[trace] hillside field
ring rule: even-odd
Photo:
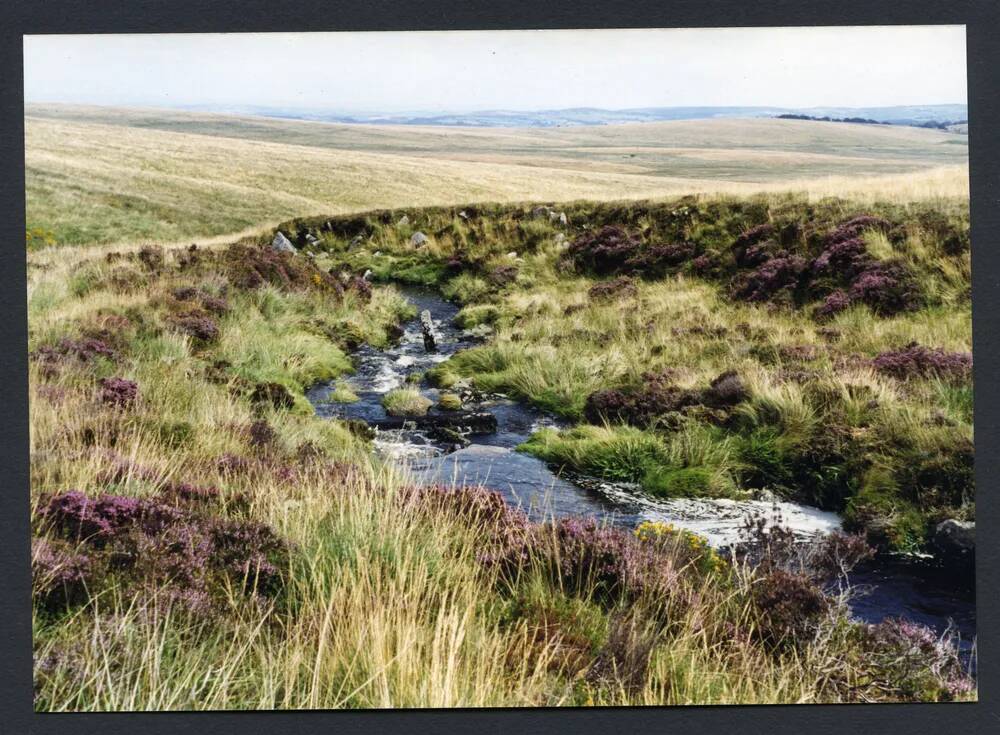
[[[295,216],[345,213],[375,208],[490,202],[644,199],[695,193],[747,194],[758,191],[798,190],[814,198],[833,195],[898,201],[968,195],[968,136],[919,129],[770,119],[694,121],[549,129],[506,129],[349,125],[150,110],[133,110],[49,105],[26,108],[27,228],[40,228],[48,239],[68,244],[187,240],[258,228]]]

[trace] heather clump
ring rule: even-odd
[[[61,364],[91,364],[100,359],[115,361],[118,354],[106,340],[84,337],[79,339],[63,338],[54,344],[44,345],[33,351],[29,357],[41,364],[44,371],[53,375]]]
[[[131,380],[119,377],[109,377],[100,379],[98,397],[102,403],[119,408],[129,408],[138,400],[138,384]]]
[[[600,282],[591,287],[588,292],[589,297],[594,300],[610,300],[634,298],[638,293],[638,288],[634,279],[627,276],[622,276],[609,281]]]
[[[830,608],[830,602],[820,587],[806,577],[781,569],[776,569],[762,574],[753,588],[752,599],[759,616],[756,634],[764,644],[774,649],[807,645],[813,637],[820,621]]]
[[[596,275],[611,275],[625,268],[627,262],[638,254],[642,245],[639,236],[628,233],[624,228],[608,225],[596,231],[584,233],[570,243],[566,254],[578,271],[594,273]]]
[[[916,308],[921,302],[922,296],[913,273],[904,263],[896,260],[879,260],[871,255],[862,236],[864,232],[873,230],[887,232],[892,224],[878,218],[863,216],[845,222],[826,237],[824,250],[811,262],[812,288],[822,290],[832,284],[835,288],[816,312],[819,318],[828,318],[856,303],[867,304],[876,314],[887,316]]]
[[[218,340],[220,332],[216,319],[207,312],[198,310],[193,310],[171,316],[169,322],[174,329],[189,336],[195,343],[202,346],[210,344]]]
[[[637,386],[618,389],[604,389],[596,391],[588,396],[584,408],[584,416],[590,423],[598,425],[606,422],[629,424],[640,427],[650,427],[669,414],[676,412],[694,403],[696,399],[692,394],[673,385],[669,377],[658,373],[648,373],[643,376],[643,382]]]
[[[163,248],[156,246],[145,246],[138,251],[137,258],[142,265],[149,271],[155,272],[161,270],[164,265],[164,253]]]
[[[667,371],[645,373],[640,384],[619,389],[604,389],[596,391],[588,396],[584,409],[584,415],[591,424],[622,423],[644,428],[661,424],[670,414],[689,413],[703,408],[727,410],[746,400],[750,395],[737,371],[727,371],[714,378],[708,387],[703,389],[681,389],[672,383],[672,373]]]
[[[354,294],[357,300],[364,304],[370,303],[372,295],[372,285],[363,276],[353,275],[348,281],[346,285],[346,289]]]
[[[733,243],[732,248],[738,262],[742,259],[742,255],[747,249],[771,238],[774,234],[774,227],[769,223],[764,223],[745,230],[737,237]]]
[[[886,219],[871,215],[860,215],[840,224],[827,238],[828,242],[833,243],[859,238],[867,231],[874,231],[888,234],[894,230],[894,225]]]
[[[932,377],[955,380],[963,380],[971,377],[972,365],[972,354],[968,352],[949,352],[939,348],[929,348],[912,341],[903,348],[881,352],[871,362],[872,367],[877,371],[901,380]]]
[[[830,245],[812,262],[811,267],[814,275],[832,275],[849,281],[866,269],[871,263],[864,240],[856,238],[837,241]]]
[[[199,289],[189,286],[175,288],[171,293],[172,297],[179,301],[191,301],[196,299],[200,294]]]
[[[308,258],[300,257],[295,254],[277,251],[266,247],[255,247],[237,244],[229,247],[222,255],[231,282],[240,289],[253,289],[268,284],[283,290],[312,290],[339,295],[343,293],[343,286],[337,277],[316,267]]]
[[[770,649],[779,652],[792,648],[803,649],[815,638],[825,620],[836,611],[837,603],[829,584],[835,580],[841,585],[847,578],[847,574],[858,564],[871,558],[875,552],[862,535],[845,533],[837,531],[818,538],[802,539],[783,524],[778,513],[771,521],[762,515],[748,519],[744,525],[741,542],[736,549],[737,558],[750,564],[755,573],[750,592],[750,598],[757,616],[753,636]]]
[[[519,272],[519,268],[515,265],[503,265],[493,268],[487,275],[487,281],[491,284],[499,288],[507,286],[515,282]]]
[[[672,268],[679,266],[695,257],[696,249],[692,243],[682,242],[649,245],[628,259],[624,265],[626,270],[639,274],[646,278],[662,276]]]
[[[860,679],[867,682],[871,689],[891,688],[895,695],[905,700],[928,701],[952,701],[972,693],[976,683],[969,675],[952,640],[936,634],[925,626],[904,619],[890,618],[876,624],[863,626],[858,637],[859,648],[864,652],[862,660],[856,663],[860,670]]]
[[[735,299],[752,302],[775,301],[790,301],[796,291],[802,284],[802,277],[809,267],[806,259],[799,255],[782,254],[769,258],[752,271],[740,273],[734,280],[730,287],[731,294]]]
[[[288,547],[264,524],[221,518],[206,512],[205,501],[216,497],[217,491],[181,483],[167,486],[157,497],[143,498],[108,495],[88,496],[75,490],[42,498],[38,514],[38,558],[36,584],[39,604],[51,605],[55,579],[69,590],[78,578],[89,582],[91,596],[100,591],[94,587],[124,583],[140,591],[149,601],[170,599],[186,605],[191,613],[209,613],[207,602],[225,603],[231,584],[255,599],[275,598],[280,592]],[[82,602],[77,598],[64,597],[59,602]],[[67,543],[77,550],[69,557]]]
[[[851,306],[852,301],[849,295],[841,289],[837,289],[828,295],[817,309],[815,313],[818,319],[828,319],[845,310]]]
[[[856,277],[851,283],[848,293],[852,303],[863,303],[869,306],[877,315],[889,316],[904,311],[912,310],[918,306],[922,298],[917,285],[904,265],[892,262],[880,262],[870,266]]]
[[[218,296],[204,295],[201,301],[202,308],[206,311],[216,316],[223,316],[227,314],[230,308],[228,302],[225,298]]]
[[[291,408],[295,402],[294,397],[287,387],[279,383],[273,382],[262,382],[256,384],[251,391],[249,397],[251,402],[256,405],[268,405],[277,408]]]
[[[274,447],[277,441],[277,434],[271,426],[264,420],[258,420],[251,423],[247,431],[249,445],[259,451],[265,451]]]

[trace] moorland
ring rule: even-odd
[[[799,121],[716,121],[549,131],[393,129],[157,112],[60,108],[27,110],[28,287],[36,708],[43,710],[107,710],[931,701],[976,698],[974,681],[950,640],[907,620],[862,623],[851,616],[846,570],[877,552],[944,554],[939,524],[973,522],[970,250],[964,137],[938,131]],[[748,528],[749,548],[730,556],[681,528],[654,522],[623,530],[586,517],[534,521],[485,488],[416,485],[404,467],[377,459],[363,426],[317,417],[305,394],[313,385],[349,379],[358,346],[386,347],[415,314],[396,283],[430,288],[462,306],[457,320],[482,338],[420,378],[452,396],[500,393],[562,419],[561,429],[541,429],[519,448],[554,467],[632,485],[651,497],[782,498],[837,511],[845,529],[805,545],[774,527]],[[290,241],[288,252],[274,248],[276,230]]]

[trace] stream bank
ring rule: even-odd
[[[654,499],[635,486],[554,472],[543,461],[515,449],[540,428],[564,426],[560,420],[502,396],[477,396],[462,408],[473,414],[490,414],[495,420],[495,430],[466,431],[461,445],[434,429],[437,423],[456,423],[456,413],[438,408],[439,392],[422,378],[414,384],[407,377],[423,373],[482,340],[475,332],[459,329],[453,322],[460,308],[426,289],[402,288],[403,295],[416,307],[417,316],[405,323],[400,341],[381,351],[365,344],[354,353],[356,371],[346,382],[358,400],[350,403],[331,402],[334,384],[315,385],[307,395],[321,417],[361,420],[370,426],[393,426],[376,430],[373,445],[378,456],[406,465],[418,483],[483,485],[501,493],[508,502],[521,507],[535,520],[569,516],[591,516],[632,529],[643,521],[663,521],[702,535],[712,546],[723,547],[739,542],[746,520],[759,516],[778,520],[804,538],[841,528],[837,514],[797,503],[696,498]],[[903,617],[927,625],[939,633],[956,629],[966,649],[976,633],[975,592],[972,579],[956,579],[946,568],[931,561],[882,556],[852,572],[850,581],[864,591],[851,605],[856,618],[875,623],[889,617]],[[388,391],[405,386],[413,387],[434,404],[425,421],[388,420],[382,399]],[[433,329],[435,347],[427,349],[425,330]]]

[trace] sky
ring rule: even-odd
[[[464,112],[490,109],[529,110],[589,107],[616,109],[635,107],[704,106],[857,107],[967,102],[964,26],[873,26],[856,27],[440,32],[58,35],[24,37],[25,101],[131,106],[268,106],[358,112]]]

